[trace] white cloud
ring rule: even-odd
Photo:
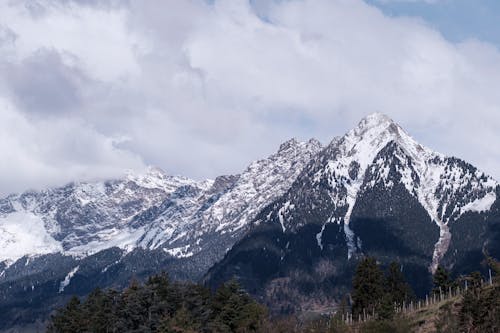
[[[0,150],[2,154],[2,163],[0,163],[0,172],[1,192],[5,194],[15,191],[30,189],[69,182],[81,179],[98,179],[114,177],[123,174],[125,167],[137,170],[145,168],[139,157],[117,147],[121,139],[103,136],[87,124],[78,121],[65,119],[31,120],[23,114],[16,111],[15,107],[0,97]]]
[[[217,1],[212,5],[202,1],[130,1],[125,4],[108,1],[92,1],[91,5],[76,1],[39,1],[27,8],[22,2],[0,4],[0,96],[3,102],[0,112],[2,123],[2,154],[10,157],[10,162],[0,170],[1,192],[64,182],[75,177],[105,177],[118,174],[121,168],[140,167],[143,162],[160,166],[171,172],[196,177],[212,177],[220,173],[238,172],[252,160],[270,154],[281,141],[293,136],[304,138],[314,136],[326,142],[350,128],[367,113],[379,111],[389,114],[422,142],[439,151],[465,158],[500,179],[500,153],[493,143],[500,142],[497,129],[500,122],[500,53],[493,46],[473,40],[454,45],[420,20],[386,17],[379,10],[358,0],[254,2],[253,6],[246,1]],[[115,137],[130,139],[117,144]]]

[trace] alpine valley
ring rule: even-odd
[[[232,278],[239,280],[243,287],[277,313],[312,311],[319,312],[329,311],[349,289],[354,269],[359,259],[366,255],[374,256],[383,264],[398,261],[404,274],[419,296],[431,289],[431,274],[440,264],[456,275],[483,269],[481,265],[485,252],[500,260],[500,186],[496,181],[465,161],[437,153],[419,144],[387,116],[376,113],[363,118],[357,127],[323,147],[316,139],[302,142],[292,139],[282,144],[277,153],[253,163],[239,175],[220,176],[213,180],[197,181],[182,177],[168,175],[158,168],[150,168],[143,174],[129,173],[125,178],[99,182],[75,182],[62,187],[11,195],[0,200],[0,330],[45,321],[52,309],[63,304],[72,295],[84,296],[97,287],[123,288],[134,278],[139,280],[165,270],[173,279],[199,281],[214,287]]]

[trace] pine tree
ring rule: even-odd
[[[399,305],[403,304],[403,302],[406,302],[413,298],[413,292],[409,284],[407,283],[398,263],[393,262],[389,265],[386,277],[386,281],[385,285],[386,287],[386,291],[390,296],[390,301]]]
[[[121,329],[124,328],[128,330],[136,330],[147,324],[150,317],[150,311],[149,313],[152,298],[150,294],[150,290],[142,286],[136,281],[132,281],[131,286],[122,293],[121,303],[122,303],[120,316],[121,318]]]
[[[83,318],[81,314],[81,303],[78,297],[73,296],[70,300],[65,307],[57,311],[56,314],[51,317],[51,322],[48,327],[47,332],[52,333],[76,333],[85,331],[84,322]]]
[[[151,277],[143,286],[134,280],[130,286],[121,292],[112,290],[104,291],[97,289],[87,296],[86,300],[81,303],[79,299],[75,297],[63,308],[59,310],[52,316],[48,331],[52,333],[81,332],[106,333],[129,332],[191,333],[200,332],[227,333],[240,332],[261,332],[265,327],[267,315],[266,309],[255,301],[233,280],[223,286],[214,294],[204,287],[190,283],[171,283],[165,275]]]
[[[375,259],[371,257],[366,257],[358,264],[353,281],[353,291],[352,295],[353,303],[353,312],[354,316],[358,316],[359,314],[376,312],[381,300],[384,295],[384,274],[377,264]]]
[[[470,287],[463,297],[462,306],[459,313],[460,329],[461,332],[500,332],[500,285],[496,284],[492,286],[481,286],[481,274],[478,272],[472,272],[467,278]]]
[[[212,315],[211,328],[216,332],[235,332],[239,331],[250,332],[257,332],[266,315],[265,309],[254,301],[248,294],[244,292],[236,281],[232,280],[220,287],[215,294],[212,304]]]
[[[378,319],[385,320],[389,320],[393,318],[395,313],[394,303],[393,303],[391,294],[387,293],[382,297],[382,298],[377,308],[377,313]]]
[[[114,301],[115,301],[112,297],[113,293],[104,293],[101,289],[97,288],[89,294],[86,299],[81,308],[82,316],[84,317],[85,325],[85,329],[88,331],[98,333],[107,333],[113,324],[113,316],[112,316]]]
[[[160,333],[195,333],[200,330],[200,326],[190,312],[183,306],[175,312],[174,316],[165,321],[158,331]]]
[[[434,287],[433,290],[434,293],[438,294],[442,292],[444,293],[448,291],[449,288],[453,286],[453,283],[447,270],[440,266],[438,266],[436,272],[434,273],[433,280]]]

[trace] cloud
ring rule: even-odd
[[[474,40],[452,44],[419,19],[386,17],[380,10],[361,1],[214,1],[61,1],[40,0],[0,4],[0,80],[2,153],[12,161],[0,171],[0,183],[3,193],[65,182],[72,179],[91,179],[116,176],[125,168],[141,168],[145,164],[158,165],[169,172],[200,178],[241,171],[250,161],[271,154],[282,141],[290,137],[316,137],[325,142],[349,129],[364,115],[375,111],[386,112],[424,144],[444,153],[465,158],[500,179],[500,153],[493,143],[499,142],[500,104],[500,53],[491,45]]]
[[[34,189],[57,184],[62,184],[76,180],[104,179],[124,174],[124,166],[140,171],[144,166],[141,159],[127,151],[118,148],[121,138],[111,138],[98,133],[87,124],[72,120],[62,119],[55,119],[31,121],[28,117],[16,110],[15,106],[0,97],[0,150],[2,154],[2,163],[0,163],[1,185],[1,191],[5,194],[18,190]]]
[[[85,79],[84,75],[76,68],[72,68],[66,65],[62,62],[61,57],[58,53],[50,50],[40,49],[25,59],[19,64],[14,64],[10,66],[5,66],[4,70],[5,80],[8,81],[11,92],[12,99],[19,105],[20,110],[24,110],[29,112],[46,114],[55,113],[68,113],[83,103],[79,87]]]

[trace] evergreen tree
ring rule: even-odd
[[[225,284],[214,294],[204,287],[190,283],[171,283],[166,275],[162,274],[149,278],[143,286],[134,280],[127,289],[122,292],[112,290],[104,291],[96,288],[81,304],[78,298],[72,298],[68,304],[54,314],[48,327],[48,332],[86,332],[98,333],[143,332],[180,333],[211,332],[216,333],[231,332],[260,332],[270,325],[266,322],[267,314],[265,308],[256,302],[234,281]]]
[[[119,301],[118,310],[119,321],[118,324],[118,331],[137,330],[149,326],[151,317],[152,291],[145,286],[141,286],[138,282],[134,280],[129,287],[122,293]]]
[[[113,318],[112,314],[114,309],[113,308],[115,301],[115,294],[111,292],[107,293],[98,288],[97,288],[88,295],[81,307],[81,311],[84,322],[84,326],[87,331],[98,333],[107,333],[113,325]]]
[[[393,318],[395,313],[395,310],[392,296],[388,293],[386,293],[382,298],[378,306],[377,311],[378,319],[385,320],[389,320]]]
[[[81,304],[79,298],[75,296],[73,296],[65,307],[57,311],[56,314],[51,317],[51,321],[48,327],[47,332],[52,333],[73,333],[84,332],[84,324],[83,317],[81,314]]]
[[[487,285],[482,287],[481,282],[481,274],[478,272],[473,272],[466,278],[469,282],[469,287],[463,298],[462,304],[459,315],[460,329],[461,332],[468,332],[472,333],[477,332],[500,332],[500,286],[496,283],[492,286]]]
[[[447,270],[440,266],[438,266],[436,272],[434,273],[433,280],[433,286],[434,284],[433,292],[437,294],[441,292],[445,293],[447,292],[449,288],[453,286],[453,283]]]
[[[386,292],[390,295],[390,299],[391,303],[400,305],[410,300],[413,296],[413,292],[409,284],[407,283],[398,263],[393,262],[389,265],[386,277],[386,282],[385,284],[386,288]]]
[[[250,298],[248,294],[244,292],[236,281],[232,280],[220,287],[215,294],[212,304],[212,320],[211,327],[216,332],[236,332],[240,331],[251,332],[257,332],[266,314],[265,309]]]
[[[375,311],[376,313],[381,300],[384,295],[384,274],[377,264],[375,259],[371,257],[366,257],[358,264],[353,281],[353,290],[352,294],[353,304],[353,314],[356,316],[365,312],[369,314]]]
[[[197,321],[187,309],[184,306],[177,310],[172,318],[167,318],[167,320],[163,323],[158,331],[160,333],[195,333],[200,331],[200,325]]]

